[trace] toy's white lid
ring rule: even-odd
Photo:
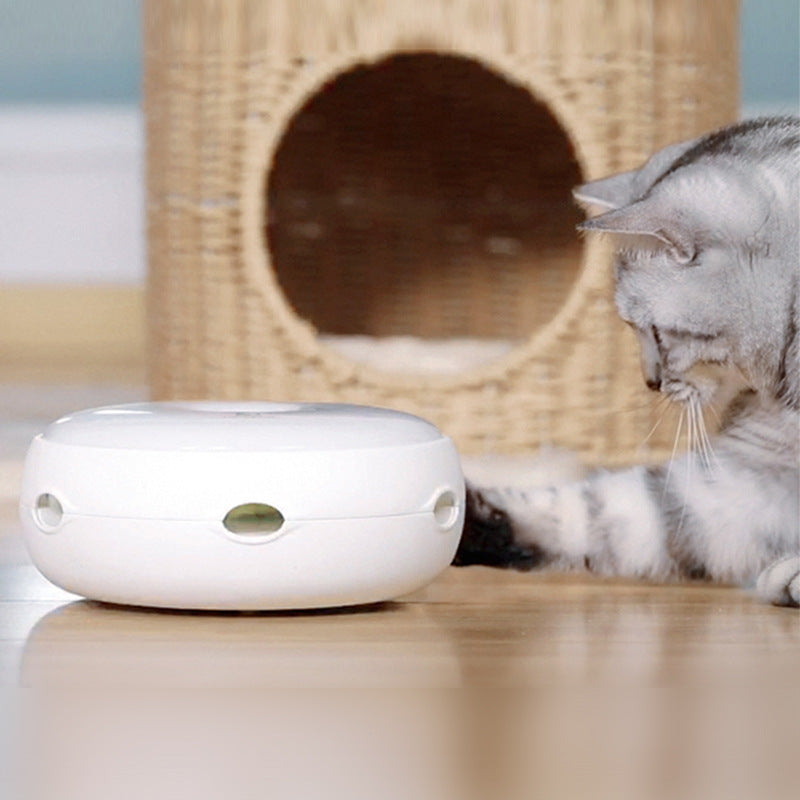
[[[53,423],[33,441],[27,459],[20,503],[30,510],[47,494],[56,497],[65,515],[164,520],[221,520],[233,509],[250,504],[265,504],[278,509],[286,521],[375,517],[431,512],[443,492],[458,498],[463,492],[463,479],[455,446],[435,426],[417,417],[398,411],[349,405],[181,402],[123,405],[78,412]]]
[[[342,450],[356,450],[419,445],[444,438],[435,426],[418,417],[394,410],[342,404],[313,404],[254,402],[169,402],[120,405],[87,410],[68,415],[49,425],[43,435],[44,439],[59,444],[129,450],[274,452]]]

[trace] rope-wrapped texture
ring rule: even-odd
[[[641,447],[656,419],[655,404],[642,385],[635,342],[614,312],[609,248],[601,241],[581,241],[573,229],[580,216],[569,198],[573,184],[637,166],[655,149],[732,121],[738,114],[738,3],[734,0],[495,0],[147,0],[145,6],[150,362],[151,387],[154,397],[356,402],[400,408],[430,418],[466,452],[522,453],[549,444],[577,450],[586,463],[620,464],[657,458],[672,445],[668,421]],[[378,336],[469,337],[514,341],[507,356],[456,375],[400,374],[351,361],[319,340],[318,333]]]

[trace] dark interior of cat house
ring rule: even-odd
[[[563,304],[580,269],[582,245],[574,227],[582,217],[571,199],[571,188],[581,182],[581,172],[567,133],[544,102],[474,59],[430,53],[394,55],[376,63],[356,66],[332,79],[307,100],[291,120],[279,144],[267,180],[267,247],[281,286],[294,310],[326,335],[411,336],[432,340],[460,338],[518,341],[548,322]]]

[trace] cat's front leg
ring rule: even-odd
[[[529,568],[547,566],[563,570],[585,569],[598,574],[659,580],[708,579],[725,582],[752,583],[763,569],[758,590],[770,603],[800,606],[800,556],[797,551],[797,471],[791,468],[766,472],[760,461],[748,462],[726,450],[724,442],[718,448],[722,465],[703,465],[690,453],[666,467],[637,467],[616,472],[596,471],[582,481],[549,487],[470,489],[464,534],[455,563]]]
[[[598,573],[664,579],[674,573],[674,561],[668,549],[658,497],[647,468],[637,468],[616,473],[596,472],[586,480],[549,487],[468,488],[464,534],[453,564],[460,566],[473,564],[528,569],[546,566],[561,570],[587,570]]]
[[[527,570],[549,567],[559,569],[576,569],[591,568],[593,563],[599,564],[601,559],[592,559],[590,552],[598,549],[589,542],[593,505],[588,482],[578,481],[554,486],[484,488],[468,485],[464,531],[454,562],[455,566],[482,565]]]
[[[518,518],[512,516],[496,490],[484,490],[468,485],[466,496],[466,510],[464,530],[453,562],[455,566],[481,565],[526,570],[537,568],[545,562],[546,555],[542,549],[534,543],[525,544],[518,541]]]
[[[800,554],[787,556],[776,561],[764,570],[760,575],[757,582],[757,589],[760,596],[767,601],[775,605],[781,606],[800,607]]]

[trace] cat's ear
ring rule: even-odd
[[[634,192],[633,185],[637,170],[620,173],[573,188],[573,197],[584,208],[618,209],[632,202]]]
[[[695,139],[670,145],[661,149],[651,156],[645,164],[639,169],[617,174],[576,187],[573,191],[574,198],[583,207],[588,210],[595,208],[603,210],[616,210],[631,204],[641,196],[647,188],[679,158],[696,145],[699,139]]]
[[[579,230],[590,232],[600,232],[624,236],[649,238],[657,241],[668,248],[679,263],[689,263],[695,257],[696,249],[693,235],[675,214],[672,214],[660,204],[649,198],[603,214],[578,225]]]

